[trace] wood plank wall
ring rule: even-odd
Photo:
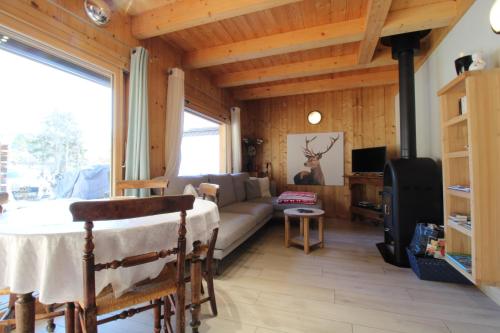
[[[303,190],[317,192],[322,199],[328,216],[347,217],[350,203],[350,194],[348,186],[299,186],[287,184],[287,134],[298,133],[311,133],[337,131],[344,131],[344,172],[348,175],[351,171],[351,153],[352,149],[387,145],[391,159],[399,155],[398,151],[396,135],[394,99],[397,91],[397,86],[388,86],[304,95],[276,98],[246,102],[242,114],[242,137],[256,137],[264,139],[264,145],[258,149],[257,164],[261,169],[268,162],[272,162],[272,177],[277,183],[278,192],[289,190]],[[306,118],[308,113],[313,110],[319,110],[324,117],[319,125],[310,125]]]

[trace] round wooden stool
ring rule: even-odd
[[[292,208],[284,210],[285,220],[285,246],[289,248],[292,243],[303,247],[306,254],[309,254],[311,246],[319,245],[322,249],[324,246],[324,211],[320,209],[310,208]],[[290,219],[295,217],[300,219],[300,236],[290,238]],[[311,219],[318,219],[318,238],[311,237],[309,228]]]

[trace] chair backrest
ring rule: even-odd
[[[116,186],[116,190],[118,194],[123,196],[126,189],[159,189],[161,197],[162,195],[163,197],[165,189],[168,185],[168,180],[164,179],[154,179],[150,180],[129,180],[117,181]]]
[[[173,254],[177,255],[177,274],[176,279],[179,292],[184,292],[185,285],[184,278],[184,271],[186,251],[186,211],[192,209],[195,198],[190,195],[166,196],[136,199],[85,201],[71,203],[70,210],[74,221],[84,221],[85,235],[85,241],[83,259],[83,265],[84,297],[83,302],[84,308],[94,312],[96,307],[95,272],[105,269],[116,269],[120,267],[131,267],[155,261]],[[92,232],[95,221],[116,220],[135,218],[168,213],[180,212],[180,222],[178,232],[178,241],[177,248],[171,249],[160,249],[154,252],[140,254],[109,262],[95,264],[93,236]]]
[[[0,215],[3,211],[3,207],[2,206],[8,202],[9,198],[8,192],[7,194],[6,192],[1,192],[0,195]]]
[[[205,183],[201,183],[198,189],[198,192],[203,199],[205,199],[208,197],[210,197],[214,199],[216,204],[220,203],[219,202],[219,188],[220,188],[218,184]]]

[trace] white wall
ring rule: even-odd
[[[493,33],[489,24],[489,12],[494,0],[476,0],[476,1],[419,70],[416,74],[416,109],[417,131],[417,144],[418,156],[441,159],[441,142],[440,119],[439,100],[436,94],[440,88],[456,77],[454,62],[461,52],[469,54],[479,51],[483,52],[488,68],[500,67],[500,35]]]

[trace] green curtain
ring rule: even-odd
[[[126,148],[125,171],[125,180],[145,180],[150,179],[149,140],[148,111],[148,86],[147,82],[148,76],[148,51],[142,47],[132,49],[130,72],[129,96],[128,111],[128,131]],[[126,195],[145,197],[150,196],[150,190],[144,189],[139,190],[126,190]]]

